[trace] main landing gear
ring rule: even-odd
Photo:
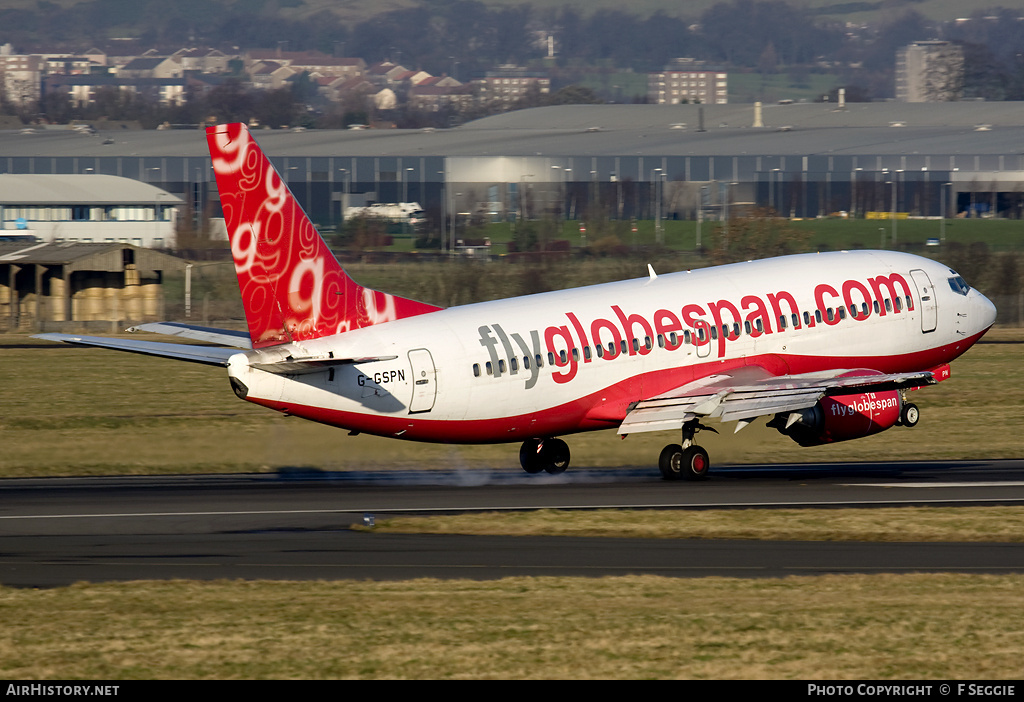
[[[555,438],[529,439],[522,444],[520,451],[520,461],[523,468],[527,473],[535,474],[543,471],[552,474],[560,474],[568,468],[570,459],[570,452],[568,446],[563,440]]]
[[[691,420],[682,426],[682,445],[674,444],[666,446],[662,451],[659,458],[659,468],[663,478],[667,480],[698,480],[706,478],[710,463],[708,453],[704,448],[693,443],[695,434],[704,428],[717,433],[715,429],[700,424],[695,420]]]
[[[659,468],[664,480],[697,480],[706,478],[710,463],[707,450],[693,443],[694,436],[698,431],[706,429],[718,433],[714,428],[702,425],[694,419],[682,426],[682,445],[674,444],[664,447],[659,458]],[[524,441],[520,449],[520,461],[523,468],[527,473],[534,474],[545,472],[554,475],[563,473],[569,467],[570,457],[569,448],[563,440],[555,438],[537,438]]]

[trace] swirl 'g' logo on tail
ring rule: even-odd
[[[227,124],[207,128],[207,137],[253,348],[326,336],[379,323],[436,311],[438,307],[362,288],[348,277],[244,124]]]

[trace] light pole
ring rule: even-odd
[[[415,169],[411,167],[406,167],[403,172],[403,204],[408,202],[408,174]]]
[[[904,170],[900,169],[893,173],[892,184],[892,207],[891,211],[892,221],[892,229],[891,244],[895,249],[897,245],[897,220],[896,216],[897,204],[897,182],[898,174],[902,174]]]
[[[695,246],[696,251],[700,251],[702,244],[702,228],[703,214],[705,194],[707,190],[707,186],[701,186],[700,191],[697,212],[697,220]]]
[[[650,180],[654,190],[655,212],[655,227],[656,243],[662,243],[661,222],[661,196],[659,187],[661,178],[662,168],[656,168],[651,170]],[[655,182],[655,173],[657,173],[658,180]]]
[[[945,244],[945,230],[947,211],[946,203],[947,195],[947,188],[953,184],[950,182],[944,182],[940,192],[941,196],[940,215],[940,243]]]
[[[857,204],[857,185],[862,169],[861,167],[856,167],[853,171],[851,181],[852,192],[851,205],[851,218],[856,218]]]
[[[773,178],[778,180],[778,185],[776,195],[780,201],[782,198],[782,172],[781,168],[776,168],[772,170]],[[771,205],[777,216],[781,212],[781,208],[776,200],[773,198]]]
[[[568,209],[566,205],[566,193],[567,189],[566,184],[566,169],[564,169],[560,166],[554,165],[550,169],[561,172],[561,181],[559,189],[560,201],[558,212],[563,219],[568,219]]]
[[[343,226],[346,221],[346,213],[349,195],[350,173],[348,169],[340,168],[339,170],[342,175],[343,185],[342,198],[340,206],[340,220]]]

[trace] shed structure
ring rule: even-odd
[[[183,271],[188,264],[184,260],[149,249],[118,243],[44,243],[28,245],[0,242],[0,331],[63,331],[120,329],[127,323],[163,320],[164,300],[161,286],[165,271]]]

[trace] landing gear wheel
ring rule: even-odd
[[[709,457],[707,451],[701,447],[696,445],[692,445],[683,451],[681,459],[683,478],[689,480],[700,480],[706,478],[710,463]]]
[[[562,473],[568,468],[570,459],[570,452],[566,443],[559,439],[548,439],[543,444],[540,454],[544,462],[544,470],[548,473],[553,475]]]
[[[679,445],[674,444],[665,447],[662,451],[659,458],[659,468],[664,480],[698,480],[706,477],[710,464],[708,453],[700,446],[692,445],[684,449]]]
[[[534,474],[544,471],[553,475],[562,473],[568,468],[570,460],[570,452],[566,443],[559,439],[552,438],[548,439],[531,439],[523,442],[520,451],[520,464],[527,473]]]
[[[664,480],[680,480],[682,477],[682,458],[683,450],[681,446],[677,444],[665,446],[659,457],[659,468]]]
[[[545,469],[541,462],[539,454],[541,441],[537,439],[531,439],[523,442],[520,451],[520,459],[521,465],[525,472],[532,474],[540,473]]]
[[[920,412],[918,406],[912,403],[908,403],[903,406],[900,417],[900,423],[906,427],[912,427],[916,426],[920,418]]]

